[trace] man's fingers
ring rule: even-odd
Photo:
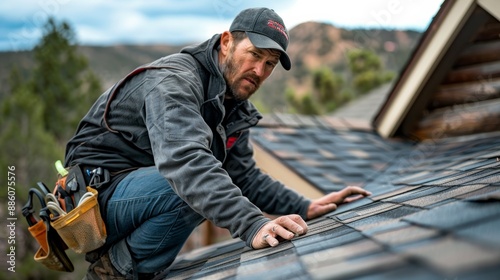
[[[356,195],[358,196],[353,196],[349,197],[344,200],[344,203],[349,203],[355,201],[364,197],[366,196],[363,195]]]
[[[278,241],[276,240],[272,240],[273,238],[269,232],[266,228],[267,225],[262,228],[259,231],[255,236],[252,242],[252,247],[255,249],[261,249],[270,246],[275,246],[279,243],[275,243]]]
[[[286,216],[282,216],[278,218],[273,221],[274,222],[288,231],[294,234],[295,235],[296,234],[301,235],[306,233],[307,231],[307,225],[303,219],[298,215],[288,215]],[[285,238],[287,237],[283,236],[281,237]]]
[[[323,210],[321,214],[322,215],[328,213],[337,209],[337,205],[333,203],[325,205],[324,205],[323,209],[321,210]]]
[[[273,247],[277,246],[279,243],[279,242],[273,235],[269,233],[265,233],[263,236],[264,241],[270,246]],[[267,247],[266,245],[265,247]]]
[[[315,213],[312,214],[315,216],[320,216],[335,210],[337,209],[337,205],[333,203],[328,203],[330,204],[317,205],[314,210]]]
[[[361,198],[372,195],[371,194],[371,192],[367,191],[362,188],[353,186],[349,186],[339,191],[339,192],[341,201],[337,204],[347,203],[352,202]]]
[[[288,215],[279,217],[263,226],[255,236],[251,246],[255,249],[260,249],[269,246],[276,247],[279,243],[279,239],[289,240],[299,235],[305,234],[307,231],[307,225],[305,221],[298,215]]]
[[[271,223],[271,230],[270,234],[267,238],[269,245],[274,246],[278,245],[278,238],[280,237],[286,240],[290,240],[295,237],[306,233],[307,229],[307,225],[301,217],[297,215],[290,215],[284,216],[278,218]]]
[[[294,232],[293,232],[279,225],[274,225],[271,231],[277,236],[275,237],[280,237],[287,240],[291,240],[293,238],[300,235],[302,233]],[[304,232],[303,229],[302,232]]]
[[[360,187],[353,186],[349,186],[339,191],[343,194],[342,195],[344,198],[352,195],[359,194],[364,196],[368,196],[372,194]]]

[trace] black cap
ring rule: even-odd
[[[254,46],[258,48],[273,49],[279,50],[281,52],[280,61],[284,69],[289,70],[291,67],[291,62],[286,52],[289,41],[289,37],[288,32],[281,17],[271,9],[265,8],[251,8],[242,11],[236,16],[231,25],[229,31],[244,31]]]

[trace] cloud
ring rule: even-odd
[[[340,27],[344,27],[355,28],[353,27],[411,29],[424,30],[441,5],[442,1],[432,0],[361,0],[338,1],[340,0],[329,1],[331,7],[327,8],[321,8],[324,2],[316,0],[310,0],[308,1],[296,1],[294,5],[285,10],[283,14],[284,18],[291,19],[291,27],[305,21],[313,20],[330,23]]]
[[[69,22],[76,32],[79,43],[84,44],[104,45],[124,43],[133,44],[184,44],[203,41],[215,34],[228,29],[232,20],[241,9],[258,6],[266,6],[275,10],[282,16],[289,29],[304,21],[322,21],[342,27],[376,27],[424,29],[439,7],[441,1],[429,0],[370,0],[328,1],[329,5],[325,7],[325,1],[313,0],[299,0],[295,1],[277,0],[271,2],[262,0],[251,1],[235,0],[217,0],[213,1],[191,0],[176,1],[170,0],[132,1],[109,0],[105,1],[97,0],[16,0],[16,1],[0,1],[0,50],[19,50],[34,47],[41,35],[41,29],[49,14],[57,19]]]

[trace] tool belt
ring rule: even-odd
[[[78,253],[86,253],[101,247],[105,242],[107,234],[105,224],[101,216],[97,199],[98,189],[110,180],[109,172],[103,168],[87,169],[87,178],[91,179],[87,182],[80,166],[75,166],[67,170],[63,168],[59,160],[55,165],[59,173],[58,179],[52,192],[42,181],[37,183],[37,188],[31,188],[29,192],[28,201],[21,211],[28,222],[28,229],[40,246],[33,259],[49,268],[54,270],[71,272],[75,269],[65,252],[68,248]],[[34,196],[38,199],[40,206],[39,214],[37,218],[34,208]]]

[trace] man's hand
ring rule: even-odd
[[[274,247],[278,245],[280,240],[284,239],[289,240],[296,236],[305,234],[307,231],[307,225],[305,221],[298,215],[293,214],[291,215],[281,216],[269,222],[262,227],[257,233],[254,238],[252,242],[252,247],[255,249],[259,249],[264,248],[270,246]]]
[[[340,191],[331,193],[324,196],[312,202],[309,207],[307,215],[307,219],[312,219],[320,216],[329,212],[336,210],[337,206],[344,203],[348,203],[354,201],[363,197],[371,195],[371,193],[359,187],[349,186]]]

